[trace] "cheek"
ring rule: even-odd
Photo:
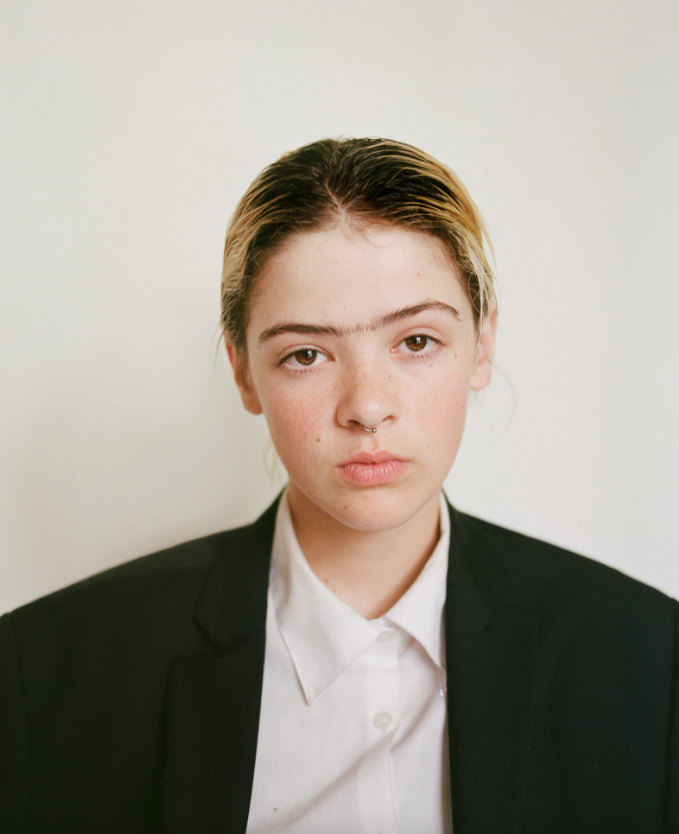
[[[460,443],[465,423],[469,388],[469,373],[456,369],[431,380],[426,390],[419,391],[419,398],[414,398],[410,410],[411,417],[428,449],[448,457],[455,454]]]
[[[284,465],[301,454],[305,455],[322,445],[319,441],[321,437],[326,409],[317,394],[312,396],[300,390],[294,392],[281,388],[268,391],[267,396],[263,399],[262,404],[273,443]]]

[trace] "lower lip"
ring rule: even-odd
[[[374,464],[356,463],[351,463],[338,467],[339,475],[347,482],[361,486],[373,486],[386,484],[403,475],[409,466],[409,461],[393,460],[388,460],[383,462]]]

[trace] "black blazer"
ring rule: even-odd
[[[117,567],[16,610],[0,619],[0,830],[5,834],[235,834],[245,831],[254,770],[264,659],[267,586],[276,504],[253,525],[203,538]],[[451,785],[455,834],[661,834],[679,834],[679,722],[677,604],[666,596],[596,562],[451,510],[451,549],[445,612]],[[345,834],[340,819],[333,830],[318,834]]]

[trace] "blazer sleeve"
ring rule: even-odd
[[[18,834],[24,829],[24,813],[26,800],[28,755],[26,710],[25,706],[19,660],[9,614],[0,617],[0,830],[5,834]]]

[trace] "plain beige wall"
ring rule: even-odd
[[[236,200],[256,173],[282,152],[326,135],[382,135],[417,144],[454,166],[477,200],[493,232],[501,283],[500,369],[490,390],[475,400],[461,455],[447,483],[448,495],[462,509],[586,553],[679,597],[678,378],[678,128],[677,5],[673,2],[498,0],[223,2],[18,0],[4,3],[2,26],[2,211],[0,479],[0,610],[5,610],[101,569],[165,545],[253,519],[279,489],[265,474],[266,427],[241,409],[223,354],[215,361],[221,247],[225,225]]]

